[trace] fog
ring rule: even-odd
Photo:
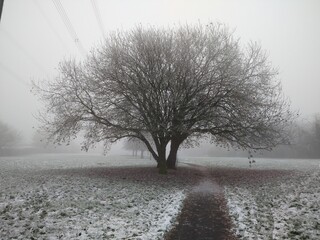
[[[320,2],[316,0],[312,1],[285,0],[281,1],[222,1],[197,0],[161,1],[140,0],[132,1],[108,1],[96,0],[94,6],[90,0],[65,0],[61,1],[67,17],[64,22],[56,7],[57,1],[43,0],[5,0],[0,25],[0,120],[16,129],[22,137],[23,144],[30,144],[38,124],[34,116],[41,106],[31,92],[31,80],[42,81],[53,78],[57,75],[56,68],[61,60],[72,57],[82,60],[87,52],[102,41],[104,34],[117,29],[128,29],[138,24],[160,26],[173,26],[174,24],[216,21],[227,24],[230,28],[235,29],[235,36],[240,38],[242,43],[253,41],[259,42],[269,55],[269,59],[275,67],[279,68],[279,77],[282,82],[284,94],[291,100],[293,110],[299,110],[301,119],[307,119],[320,111],[320,14]],[[121,149],[118,144],[117,149]]]

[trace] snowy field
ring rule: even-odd
[[[153,161],[147,159],[143,160],[124,156],[113,156],[109,157],[81,155],[35,155],[26,157],[0,157],[0,239],[147,239],[162,239],[164,234],[168,231],[173,224],[182,206],[182,202],[185,197],[185,189],[193,184],[187,177],[178,172],[172,172],[167,176],[158,175]]]
[[[320,160],[286,159],[254,159],[257,161],[250,167],[247,159],[243,158],[188,158],[180,161],[191,163],[196,163],[212,167],[212,173],[220,182],[224,187],[230,215],[233,221],[235,235],[242,239],[320,239]]]
[[[147,240],[162,239],[164,235],[174,224],[188,190],[199,179],[199,174],[185,168],[181,171],[170,171],[167,176],[158,175],[153,160],[135,158],[124,156],[74,155],[48,155],[21,157],[0,157],[0,239],[143,239]],[[180,167],[197,164],[209,167],[214,178],[224,187],[230,214],[234,224],[234,232],[241,239],[320,239],[320,184],[320,160],[256,159],[256,163],[249,167],[248,159],[242,158],[181,158],[178,163]]]

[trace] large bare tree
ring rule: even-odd
[[[91,52],[85,61],[78,63],[74,60],[63,61],[59,68],[60,74],[52,81],[35,88],[46,105],[46,111],[42,115],[42,120],[45,131],[50,132],[53,140],[57,142],[68,141],[82,130],[86,140],[83,145],[85,149],[102,140],[107,145],[122,138],[136,138],[144,142],[158,164],[161,173],[165,173],[167,167],[175,168],[177,152],[182,143],[195,141],[202,136],[219,145],[253,149],[270,149],[279,144],[287,142],[286,127],[292,118],[288,103],[282,94],[280,84],[276,77],[278,72],[270,65],[264,52],[258,44],[250,43],[242,47],[225,25],[211,23],[207,25],[185,25],[173,28],[137,27],[130,31],[120,31],[109,35],[102,46]],[[170,142],[170,154],[166,157],[166,148]]]

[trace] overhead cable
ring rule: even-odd
[[[74,29],[68,16],[60,1],[61,0],[52,0],[65,26],[71,37],[75,43],[78,48],[79,52],[84,55],[85,55],[85,51],[75,30]]]
[[[20,45],[18,41],[16,41],[14,37],[7,31],[3,28],[1,28],[1,29],[5,36],[9,39],[11,43],[15,45],[17,49],[18,49],[35,65],[43,72],[46,73],[46,71],[44,67],[23,47]]]
[[[24,85],[25,86],[29,87],[31,86],[30,83],[29,83],[24,80],[13,71],[7,67],[2,63],[0,61],[0,68],[1,68],[10,75],[12,76],[15,81],[20,83]]]
[[[68,48],[64,41],[63,40],[54,27],[52,23],[47,16],[44,11],[42,7],[41,8],[41,4],[39,4],[38,0],[34,0],[34,2],[41,14],[51,29],[54,34],[61,43],[65,50],[69,49]]]
[[[95,0],[91,0],[92,5],[94,12],[96,18],[100,29],[103,36],[105,37],[105,29],[101,16],[99,9],[97,6],[96,2]]]

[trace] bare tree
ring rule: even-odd
[[[143,158],[144,156],[144,151],[147,151],[147,147],[146,146],[143,142],[136,138],[129,138],[128,140],[127,138],[124,144],[124,148],[128,150],[132,150],[133,156],[137,156],[137,152],[140,151],[141,153],[140,157]]]
[[[0,121],[0,150],[7,147],[10,147],[17,143],[19,139],[19,135],[18,134],[15,130],[4,123]]]
[[[306,158],[319,158],[320,156],[320,116],[319,114],[314,116],[314,118],[305,122],[301,122],[296,124],[294,130],[294,142],[293,140],[294,146],[294,150],[297,157]]]
[[[314,129],[315,143],[317,147],[316,147],[318,151],[319,154],[320,152],[320,114],[319,114],[315,116],[314,121],[314,125],[313,127]],[[319,155],[320,157],[320,154]]]
[[[195,142],[201,137],[206,137],[218,145],[237,147],[247,149],[270,149],[278,144],[287,142],[286,128],[292,118],[288,103],[282,94],[280,84],[276,78],[277,72],[270,64],[260,46],[254,42],[240,48],[239,39],[235,39],[226,26],[219,24],[197,25],[182,25],[175,28],[145,28],[140,26],[130,31],[117,32],[110,35],[102,46],[91,53],[84,62],[78,63],[73,60],[62,62],[59,67],[60,75],[53,81],[43,86],[36,85],[35,88],[46,105],[46,111],[41,116],[45,131],[51,133],[52,140],[57,142],[68,141],[80,131],[84,131],[86,140],[83,145],[85,150],[99,141],[105,142],[106,146],[122,138],[136,138],[143,142],[158,163],[161,173],[165,173],[167,167],[175,168],[177,151],[183,142]],[[170,154],[166,157],[166,148],[170,142]]]

